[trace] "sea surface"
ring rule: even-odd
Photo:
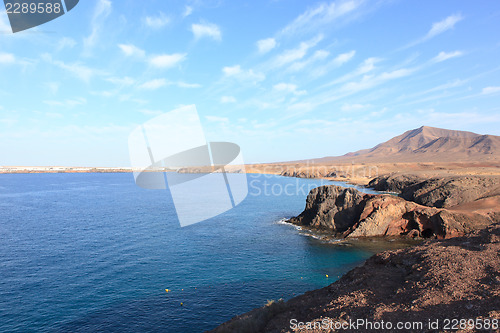
[[[235,208],[208,220],[181,228],[168,190],[148,190],[137,187],[131,174],[88,173],[84,174],[0,174],[0,332],[201,332],[213,328],[236,315],[264,305],[268,299],[288,299],[312,289],[326,286],[370,256],[374,250],[363,246],[341,246],[309,237],[295,227],[279,222],[298,214],[304,209],[307,193],[314,187],[332,182],[265,175],[248,175],[249,193],[246,199]]]

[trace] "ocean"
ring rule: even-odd
[[[309,237],[295,227],[279,222],[298,214],[303,210],[308,191],[313,187],[333,182],[264,175],[248,175],[249,194],[243,202],[231,210],[205,221],[181,228],[168,190],[146,190],[136,186],[132,175],[125,173],[95,173],[63,174],[0,174],[0,332],[7,332],[142,332],[200,332],[211,329],[235,316],[265,304],[267,300],[289,299],[306,291],[326,286],[373,254],[374,250],[365,246],[341,246]]]

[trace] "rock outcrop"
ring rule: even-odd
[[[397,322],[423,323],[421,327],[415,326],[405,331],[420,332],[437,332],[448,331],[444,327],[445,320],[473,318],[475,325],[496,319],[497,326],[490,327],[484,331],[498,331],[500,314],[500,224],[497,223],[485,229],[468,236],[439,241],[427,242],[422,245],[404,249],[384,252],[374,255],[361,266],[353,269],[336,282],[324,288],[307,292],[288,301],[257,309],[237,317],[213,330],[212,332],[292,332],[290,319],[320,327],[322,323],[347,323],[361,319],[372,322],[391,322],[393,329],[377,330],[387,332],[403,332],[395,327]],[[328,330],[313,328],[306,332],[331,332],[335,331],[358,332],[373,331],[364,326],[352,327],[347,329]],[[478,325],[473,328],[459,331],[482,331]],[[439,326],[429,327],[429,322],[437,321]]]
[[[386,194],[380,195],[366,194],[352,188],[347,188],[331,185],[326,185],[311,190],[307,198],[305,209],[300,215],[289,220],[290,223],[314,229],[330,232],[339,237],[405,236],[412,237],[435,238],[442,239],[464,235],[478,229],[485,227],[491,223],[490,218],[479,214],[459,212],[424,206],[393,195]]]
[[[380,191],[387,191],[399,193],[402,198],[425,206],[443,208],[448,208],[477,200],[500,195],[500,177],[496,176],[453,176],[427,179],[412,175],[401,175],[397,174],[378,177],[369,182],[368,186]]]

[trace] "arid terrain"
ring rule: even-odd
[[[426,127],[410,131],[372,148],[338,157],[328,157],[306,161],[247,166],[247,172],[258,172],[305,178],[323,178],[365,185],[391,194],[365,194],[355,189],[329,185],[314,188],[308,195],[304,211],[288,222],[310,229],[330,234],[338,238],[394,237],[432,239],[418,246],[376,254],[329,286],[300,295],[288,301],[272,301],[262,307],[236,317],[216,328],[212,332],[331,332],[338,331],[361,332],[382,331],[393,332],[449,332],[499,331],[500,303],[500,137]],[[360,320],[378,323],[378,329],[368,326],[350,326]],[[405,330],[395,327],[399,321],[414,325]],[[461,320],[462,326],[453,327],[451,323]],[[392,325],[380,329],[380,322]],[[487,321],[488,327],[480,326]]]
[[[294,161],[283,163],[255,164],[246,166],[246,172],[278,174],[304,178],[325,178],[334,180],[345,181],[356,184],[367,184],[372,179],[378,176],[396,173],[401,174],[414,174],[425,178],[458,175],[493,175],[500,176],[500,137],[491,135],[482,135],[469,132],[449,130],[423,126],[419,128],[408,131],[403,134],[371,148],[335,157],[326,157],[308,160]]]

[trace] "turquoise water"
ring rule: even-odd
[[[183,228],[179,226],[169,192],[164,190],[146,190],[135,186],[132,174],[17,174],[0,176],[0,332],[48,331],[53,332],[138,332],[143,331],[182,332],[199,332],[210,329],[234,316],[263,305],[269,299],[290,298],[309,290],[325,286],[372,254],[369,250],[356,247],[344,247],[323,243],[300,234],[293,226],[276,223],[282,219],[297,215],[303,210],[308,189],[329,182],[264,175],[249,175],[249,195],[239,206],[217,217]],[[288,193],[278,192],[287,185]]]

